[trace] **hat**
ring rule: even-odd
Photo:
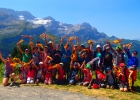
[[[124,63],[120,63],[120,67],[125,67],[126,65]]]
[[[78,66],[78,63],[76,62],[74,62],[74,66]]]
[[[9,53],[8,57],[12,58],[12,55],[10,54]]]
[[[139,53],[136,51],[131,52],[137,55]]]
[[[106,70],[107,71],[111,70],[111,68],[109,67],[107,67]]]
[[[99,44],[95,47],[97,48],[100,48],[101,46]]]
[[[48,48],[48,46],[44,46],[44,48]]]
[[[49,41],[49,44],[53,42],[51,41]]]
[[[28,51],[30,49],[25,49],[25,51]]]
[[[91,68],[91,65],[87,63],[86,68]]]
[[[62,63],[60,63],[58,64],[64,66],[64,64]]]
[[[110,49],[110,47],[106,47],[106,50]]]
[[[98,84],[94,84],[93,83],[92,88],[97,89],[99,88]]]
[[[41,64],[43,64],[43,62],[39,62],[39,66]]]
[[[117,50],[121,49],[122,51],[122,47],[121,46],[117,46],[116,49]]]
[[[22,67],[22,64],[18,64],[18,67]]]
[[[84,44],[82,44],[79,46],[85,48]]]

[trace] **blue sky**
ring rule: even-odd
[[[0,4],[1,6],[0,7],[6,8],[10,8],[16,10],[23,10],[30,11],[34,16],[44,18],[42,17],[50,16],[57,20],[58,21],[70,24],[77,24],[85,22],[87,22],[97,29],[99,32],[103,32],[107,34],[109,36],[113,36],[113,35],[120,38],[131,39],[140,38],[139,33],[140,35],[140,0],[1,0]]]

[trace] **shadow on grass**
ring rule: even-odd
[[[140,94],[140,86],[134,86],[134,90],[135,92]]]

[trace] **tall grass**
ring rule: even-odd
[[[4,73],[4,64],[2,64],[4,63],[0,64],[0,82],[1,84],[2,80]]]

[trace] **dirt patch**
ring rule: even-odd
[[[7,86],[5,87],[1,85],[0,86],[0,100],[103,100],[103,98],[100,98],[88,96],[78,93],[74,93],[66,91],[61,90],[49,89],[45,87],[37,86],[29,86],[11,87]]]

